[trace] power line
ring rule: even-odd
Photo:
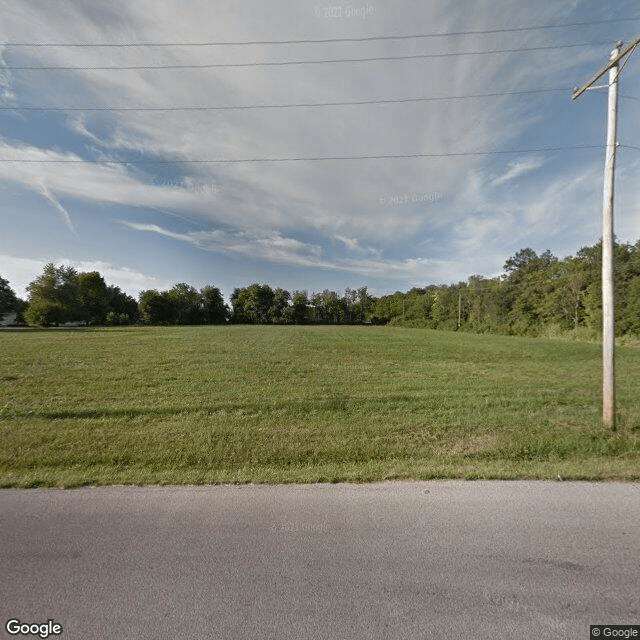
[[[224,46],[263,45],[318,44],[344,42],[359,42],[393,40],[398,40],[491,34],[556,29],[635,21],[639,21],[640,17],[633,17],[629,18],[623,18],[570,23],[480,30],[418,34],[411,34],[391,36],[373,36],[357,38],[303,39],[293,40],[236,41],[202,42],[168,42],[163,43],[151,42],[129,43],[46,43],[8,42],[0,43],[0,46],[15,47],[70,47],[87,48],[91,47],[120,48],[147,47],[201,47]]]
[[[68,107],[0,106],[0,111],[47,111],[60,112],[107,112],[111,111],[124,112],[207,111],[230,110],[301,108],[385,104],[394,104],[418,102],[443,101],[449,101],[519,95],[524,95],[555,92],[569,92],[570,88],[557,88],[499,92],[453,96],[404,98],[312,103],[274,104],[217,106],[188,106],[154,107]]]
[[[401,159],[463,157],[514,154],[572,151],[572,150],[603,149],[604,145],[578,145],[574,146],[554,147],[511,150],[478,151],[466,152],[455,152],[435,154],[389,154],[358,156],[329,156],[307,157],[261,158],[229,159],[182,159],[160,160],[121,160],[71,159],[18,159],[0,158],[0,163],[55,164],[86,164],[149,165],[189,164],[229,164],[252,163],[270,163],[320,161],[378,160]]]
[[[75,71],[152,70],[189,69],[229,68],[269,66],[285,66],[315,64],[326,64],[404,60],[438,58],[447,58],[457,56],[501,54],[508,53],[517,53],[571,48],[603,46],[610,44],[607,42],[592,43],[580,43],[531,47],[510,49],[498,49],[494,50],[427,54],[418,54],[402,56],[384,56],[378,57],[308,60],[296,60],[261,62],[237,63],[187,64],[163,65],[100,66],[8,66],[2,67],[7,70],[36,71]]]

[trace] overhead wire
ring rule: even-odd
[[[281,40],[245,41],[191,42],[163,42],[97,43],[48,43],[26,42],[1,42],[0,46],[15,47],[70,47],[87,48],[96,47],[118,48],[141,47],[202,47],[225,46],[266,45],[315,44],[346,42],[359,42],[435,38],[474,35],[485,35],[492,34],[568,28],[624,22],[639,21],[640,17],[631,17],[629,18],[621,18],[568,23],[540,25],[525,27],[513,27],[438,33],[393,35],[383,36],[370,36],[355,38],[299,39]]]
[[[497,92],[451,96],[415,97],[380,99],[328,102],[277,104],[233,105],[225,106],[176,106],[154,107],[118,107],[114,106],[96,107],[48,106],[0,106],[0,111],[17,111],[106,112],[113,111],[122,112],[187,111],[213,111],[265,109],[306,108],[344,106],[411,103],[416,102],[450,101],[533,94],[557,92],[569,92],[570,88],[554,88]]]
[[[482,51],[476,51],[405,55],[401,56],[382,56],[359,58],[347,58],[312,60],[258,61],[242,63],[173,64],[155,65],[125,65],[119,66],[107,65],[73,66],[5,65],[2,69],[16,71],[116,71],[133,70],[137,71],[154,70],[232,68],[262,67],[269,66],[291,66],[348,63],[391,61],[446,58],[472,55],[489,55],[511,53],[522,53],[539,51],[608,45],[607,41],[556,45],[551,45]]]
[[[214,159],[179,159],[157,160],[127,160],[93,159],[72,158],[64,159],[0,158],[0,163],[55,164],[80,164],[153,165],[188,164],[226,164],[259,163],[302,162],[403,159],[461,157],[551,152],[557,152],[592,149],[605,149],[603,144],[597,145],[581,145],[558,147],[544,147],[524,149],[477,151],[418,154],[391,154],[348,156],[287,157],[273,158]]]
[[[568,91],[564,88],[543,89],[499,92],[454,96],[413,97],[349,101],[215,106],[118,107],[114,106],[96,107],[67,107],[63,106],[37,107],[0,106],[0,111],[58,111],[81,112],[134,111],[138,112],[165,111],[208,111],[326,107],[377,104],[395,104],[417,102],[475,99],[501,96]],[[379,160],[409,158],[439,158],[507,154],[555,152],[585,149],[603,148],[601,144],[559,147],[509,150],[453,152],[437,154],[385,154],[381,155],[219,159],[122,160],[62,159],[18,159],[0,158],[0,162],[39,163],[60,163],[137,164],[238,163],[288,162],[358,160]],[[184,69],[296,65],[405,60],[461,56],[527,52],[604,45],[609,43],[596,43],[592,42],[492,50],[376,57],[315,60],[291,60],[266,62],[158,65],[64,67],[60,66],[4,66],[9,70],[58,70],[62,71]],[[327,42],[355,42],[501,33],[591,25],[622,21],[624,19],[613,19],[560,25],[545,25],[475,31],[405,35],[399,36],[371,36],[363,38],[337,38],[321,40],[305,40],[189,43],[15,43],[5,42],[1,46],[30,47],[86,47],[201,46],[255,44],[305,44]],[[630,18],[626,20],[640,20],[640,18]]]
[[[636,43],[631,49],[628,53],[625,60],[624,61],[618,72],[618,77],[622,74],[626,66],[636,49],[638,45],[637,41]]]

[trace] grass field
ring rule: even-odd
[[[233,326],[78,330],[5,330],[0,332],[0,487],[18,487],[111,484],[360,481],[406,478],[541,478],[638,480],[640,476],[640,348],[621,347],[617,354],[619,429],[613,434],[601,428],[601,348],[592,344],[383,327]]]

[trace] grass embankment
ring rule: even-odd
[[[618,349],[618,399],[620,415],[618,432],[610,433],[601,428],[601,357],[598,345],[538,339],[475,335],[384,327],[229,327],[19,331],[0,331],[0,487],[75,486],[89,484],[368,481],[398,478],[519,478],[640,479],[640,348]]]

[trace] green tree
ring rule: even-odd
[[[343,322],[349,324],[361,324],[365,322],[372,300],[368,294],[366,285],[356,290],[348,288],[345,290],[345,294],[343,298]]]
[[[227,321],[229,310],[224,302],[223,297],[219,289],[216,287],[208,285],[201,289],[200,294],[202,305],[203,319],[206,324],[221,324]]]
[[[138,304],[134,298],[121,291],[119,287],[111,285],[107,287],[108,307],[108,312],[105,321],[107,325],[128,325],[137,321],[139,317],[139,313]]]
[[[524,334],[534,332],[542,325],[541,311],[548,290],[548,272],[558,260],[548,250],[539,256],[530,247],[519,251],[505,262],[504,268],[507,273],[505,285],[505,292],[509,309],[508,314],[509,324],[513,332],[517,334]]]
[[[192,325],[204,323],[204,311],[201,297],[198,291],[194,287],[184,283],[177,283],[172,289],[165,293],[171,309],[171,316],[168,323],[182,325]]]
[[[615,323],[617,336],[630,331],[634,323],[634,315],[635,288],[632,284],[637,274],[640,274],[640,258],[637,254],[638,245],[620,244],[614,243],[614,250]],[[588,284],[585,289],[583,299],[585,319],[585,324],[594,331],[602,332],[602,286],[601,282],[602,262],[602,241],[591,247],[583,247],[576,255],[583,261]]]
[[[25,319],[30,323],[46,326],[79,320],[80,316],[78,282],[78,273],[73,267],[57,266],[49,262],[44,268],[43,274],[30,283],[27,287],[29,294],[28,306],[24,314]]]
[[[78,302],[78,315],[77,319],[82,321],[87,325],[105,325],[106,317],[109,311],[109,292],[106,283],[98,271],[88,272],[80,273],[76,275]]]
[[[2,319],[7,313],[16,311],[19,301],[15,293],[9,285],[9,281],[1,277],[0,278],[0,319]]]
[[[291,294],[287,291],[281,288],[277,288],[274,292],[272,305],[269,310],[269,318],[272,323],[277,324],[285,324],[290,322],[290,316],[289,309],[291,298]]]
[[[415,287],[410,290],[405,297],[404,304],[404,323],[409,326],[418,327],[425,327],[430,326],[429,318],[431,317],[431,308],[434,301],[433,292],[438,287],[432,286],[425,288],[419,288]]]
[[[231,303],[233,308],[232,321],[237,323],[260,324],[268,324],[270,321],[270,311],[273,305],[274,299],[274,292],[269,285],[262,285],[255,283],[247,287],[234,289],[231,298]]]
[[[615,288],[615,316],[616,334],[621,335],[627,333],[638,333],[638,327],[640,320],[638,313],[640,306],[638,299],[638,280],[640,276],[640,241],[634,245],[624,244],[616,245],[615,252],[614,274]]]
[[[374,301],[368,292],[368,288],[365,286],[357,289],[357,298],[356,313],[358,320],[358,322],[363,323],[367,320],[370,309]]]
[[[139,310],[141,318],[146,324],[157,325],[167,325],[172,323],[173,319],[173,306],[171,300],[166,292],[159,292],[156,290],[147,290],[140,293],[139,300]]]
[[[487,279],[478,275],[473,275],[468,280],[466,288],[462,295],[462,303],[464,312],[463,321],[470,330],[481,333],[506,332],[508,305],[505,295],[505,284],[499,278]]]
[[[371,320],[373,324],[386,324],[394,320],[399,323],[403,318],[403,314],[405,306],[405,294],[396,290],[394,294],[381,297],[372,302],[371,313]]]
[[[310,307],[309,306],[309,300],[307,291],[294,291],[292,298],[292,304],[288,309],[288,313],[291,321],[295,324],[306,324],[309,320]]]
[[[345,306],[344,299],[340,298],[336,292],[326,289],[321,293],[314,293],[311,302],[314,310],[313,313],[314,322],[325,324],[339,324],[344,321],[345,311]]]
[[[546,296],[538,306],[540,320],[544,324],[554,324],[565,330],[578,328],[583,322],[585,314],[583,300],[588,282],[588,274],[583,261],[574,257],[570,257],[554,264],[548,269],[546,280]]]

